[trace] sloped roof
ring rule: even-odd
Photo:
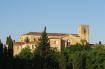
[[[77,34],[73,34],[61,33],[47,33],[48,36],[64,36],[71,35],[77,37],[81,37]],[[23,35],[33,35],[40,36],[41,34],[41,32],[30,32]]]
[[[62,33],[47,33],[48,36],[63,36],[68,34]],[[40,36],[41,34],[41,32],[30,32],[23,35],[33,35]]]
[[[76,37],[81,37],[77,34],[70,34]]]

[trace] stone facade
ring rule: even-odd
[[[79,43],[80,43],[81,40],[87,40],[85,41],[89,42],[89,26],[87,25],[80,25],[78,29],[78,34],[72,34],[58,33],[47,33],[50,43],[50,46],[54,48],[57,48],[58,51],[61,51],[61,47],[65,47]],[[15,42],[14,45],[14,56],[19,54],[24,47],[29,46],[31,50],[35,50],[36,45],[37,46],[40,36],[41,36],[41,32],[31,32],[24,34],[21,36],[20,37],[19,42]],[[25,41],[29,40],[28,41],[28,42]]]

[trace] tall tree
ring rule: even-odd
[[[8,51],[6,46],[4,46],[4,47],[3,51],[4,49],[3,54],[3,58],[5,62],[7,59],[8,54],[7,50]]]
[[[3,56],[3,44],[0,39],[0,68],[2,68],[2,63],[3,61],[2,62]]]
[[[44,69],[45,68],[47,63],[46,64],[46,59],[48,55],[49,51],[50,53],[50,49],[49,40],[46,32],[46,28],[45,26],[44,30],[41,35],[39,41],[38,46],[36,50],[37,54],[39,54],[41,57],[41,69]]]
[[[8,45],[8,49],[13,49],[13,41],[10,35],[9,37],[8,35],[6,43]]]
[[[41,37],[40,37],[38,46],[37,50],[40,55],[45,58],[49,52],[50,48],[49,41],[46,31],[46,27],[45,26],[43,33],[42,31]]]
[[[4,49],[3,54],[3,69],[7,69],[8,68],[7,64],[8,62],[7,58],[8,60],[8,52],[6,51],[8,51],[6,46],[4,44],[4,48],[3,51]]]
[[[10,35],[9,37],[8,35],[7,39],[6,44],[8,47],[8,67],[11,69],[13,69],[13,41]]]
[[[0,39],[0,59],[3,55],[3,44]]]
[[[7,37],[6,45],[8,46],[8,56],[12,58],[13,56],[13,41],[10,35],[9,37]]]

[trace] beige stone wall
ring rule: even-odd
[[[82,38],[81,38],[82,36],[80,37],[79,36],[75,36],[75,35],[65,35],[65,36],[48,36],[49,39],[50,41],[50,46],[56,48],[60,51],[61,50],[61,46],[63,46],[62,44],[62,41],[64,41],[63,43],[65,43],[64,46],[67,46],[67,41],[70,41],[70,45],[74,45],[74,44],[80,43],[81,40]],[[40,36],[36,36],[36,35],[23,35],[20,37],[20,40],[19,40],[20,42],[24,42],[24,40],[28,37],[29,40],[30,40],[30,42],[36,42],[36,46],[38,44]],[[16,54],[20,52],[21,48],[19,48],[20,49],[19,51],[16,50],[17,49],[17,45],[16,48],[14,50],[17,51],[15,54]],[[26,45],[23,45],[22,48],[25,47]],[[81,34],[82,35],[82,33],[80,33],[79,35]],[[84,36],[84,37],[87,37],[87,36]],[[89,36],[89,35],[88,35]],[[20,46],[21,47],[21,46]]]
[[[61,39],[50,39],[50,46],[54,48],[57,48],[58,51],[61,51]]]
[[[40,36],[30,35],[23,35],[21,36],[20,37],[19,42],[24,42],[24,40],[28,37],[30,41],[30,42],[34,42],[34,40],[39,41],[37,40],[41,37]],[[61,38],[61,36],[48,36],[49,40],[51,38]]]
[[[17,45],[19,46],[15,45],[13,47],[13,54],[14,56],[19,54],[20,53],[22,48],[21,47],[23,46]]]
[[[15,45],[14,43],[13,50],[13,55],[15,56],[19,54],[23,48],[27,47],[28,45],[33,53],[33,51],[34,51],[37,45],[38,44],[29,43],[30,44],[17,45],[19,44]],[[61,49],[61,39],[56,39],[58,38],[53,39],[55,38],[51,38],[49,39],[50,43],[50,46],[54,48],[57,48],[58,51],[62,50]],[[22,38],[23,41],[25,37],[26,37],[28,36],[22,36],[23,40]],[[34,45],[34,49],[33,47]]]
[[[60,49],[62,45],[61,46],[62,42],[61,44],[61,39],[65,40],[65,41],[69,40],[71,45],[78,43],[80,43],[81,38],[79,37],[78,37],[71,35],[68,35],[64,36],[48,36],[48,37],[50,41],[50,46],[53,47],[58,48],[59,51]],[[24,40],[28,37],[30,41],[30,42],[34,42],[35,39],[38,43],[38,38],[39,40],[40,36],[30,35],[22,35],[20,38],[20,42],[24,42]],[[55,44],[53,43],[56,42]],[[66,47],[66,44],[65,45]]]
[[[76,37],[72,35],[69,35],[62,38],[62,39],[66,41],[69,40],[71,45],[73,45],[81,42],[79,41],[81,40],[80,37]],[[66,47],[66,44],[65,45]]]
[[[30,48],[32,53],[35,49],[36,48],[36,44],[24,44],[22,45],[14,45],[13,48],[13,55],[15,56],[19,54],[23,48],[27,47],[28,45]]]
[[[40,36],[28,35],[22,35],[19,40],[20,42],[24,42],[24,41],[28,36],[28,38],[30,41],[31,42],[39,41],[37,40],[41,37]]]
[[[73,35],[69,35],[57,36],[53,35],[55,36],[48,36],[50,42],[50,46],[54,48],[57,48],[57,50],[61,51],[61,46],[67,46],[67,42],[70,41],[70,45],[74,45],[75,44],[80,43],[81,39],[84,39],[88,41],[89,43],[89,26],[87,25],[80,25],[78,29],[78,32],[77,36]],[[20,35],[19,42],[25,42],[25,39],[28,38],[29,40],[29,42],[36,42],[33,44],[34,43],[19,45],[15,45],[14,43],[13,52],[14,50],[14,55],[18,55],[21,51],[21,50],[27,46],[29,46],[32,51],[35,50],[31,47],[34,45],[37,45],[39,41],[40,36],[36,35],[22,35],[21,37]]]

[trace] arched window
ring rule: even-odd
[[[36,39],[34,37],[34,42],[36,42]]]
[[[25,42],[27,43],[30,42],[29,38],[27,36],[24,41]]]

